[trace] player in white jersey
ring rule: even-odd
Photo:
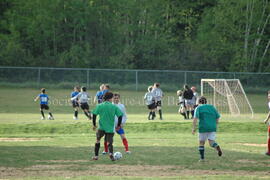
[[[123,128],[127,120],[127,115],[125,105],[120,103],[120,94],[116,93],[115,93],[113,97],[113,104],[117,106],[121,111],[123,113],[121,125],[120,129],[116,130],[116,133],[119,134],[122,140],[122,142],[125,148],[125,152],[128,154],[130,154],[128,143],[127,138],[126,139],[124,128]],[[107,154],[108,152],[108,144],[105,140],[104,143],[104,150],[103,154]],[[115,127],[117,127],[118,122],[118,118],[116,115],[115,120]]]
[[[80,104],[81,109],[83,110],[85,115],[86,115],[89,120],[93,119],[91,118],[91,114],[89,110],[89,107],[88,102],[89,98],[90,98],[88,93],[86,91],[86,87],[82,87],[81,90],[81,92],[77,95],[72,98],[71,99],[72,102],[73,100],[77,99],[79,104]]]
[[[152,92],[152,86],[149,86],[148,88],[148,92],[145,94],[144,99],[147,106],[149,110],[148,120],[154,120],[154,119],[156,115],[155,116],[156,102],[155,96]]]
[[[195,109],[198,105],[199,95],[196,90],[196,87],[194,86],[193,85],[190,89],[192,90],[193,94],[192,100],[193,108],[191,111],[192,117],[193,119],[194,115],[194,111]]]
[[[160,120],[164,119],[162,117],[162,108],[161,110],[162,103],[162,99],[164,95],[162,90],[160,88],[160,84],[158,83],[154,83],[153,90],[152,88],[152,92],[155,96],[156,100],[156,105],[157,111],[158,111],[160,116]]]
[[[183,91],[182,90],[178,90],[177,92],[177,96],[179,96],[179,102],[176,104],[179,105],[179,109],[178,112],[185,118],[183,119],[187,119],[186,112],[185,102],[183,96]]]
[[[267,145],[268,149],[267,152],[265,154],[269,156],[270,156],[270,120],[269,122],[270,118],[270,91],[268,91],[268,105],[269,111],[267,117],[264,121],[265,124],[268,124],[268,137],[267,144],[268,146]]]

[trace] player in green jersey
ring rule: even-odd
[[[199,105],[195,110],[193,125],[192,134],[195,134],[197,121],[199,120],[199,145],[200,161],[204,161],[204,149],[205,141],[208,140],[211,147],[215,148],[217,151],[219,156],[222,156],[222,152],[220,147],[215,140],[216,135],[217,125],[219,121],[220,116],[218,112],[214,106],[209,104],[207,104],[207,100],[204,96],[199,99]]]

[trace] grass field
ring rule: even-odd
[[[40,90],[30,89],[0,88],[0,179],[100,179],[104,180],[125,179],[200,179],[270,179],[270,158],[263,155],[266,149],[266,127],[262,122],[267,112],[265,95],[248,95],[255,112],[254,118],[244,117],[231,117],[227,115],[222,116],[217,139],[224,151],[224,156],[218,157],[215,151],[206,145],[206,162],[202,163],[198,162],[199,157],[197,149],[197,135],[191,135],[191,129],[192,125],[191,120],[184,120],[177,113],[176,98],[175,93],[166,93],[166,97],[163,103],[164,111],[164,120],[147,121],[147,112],[142,100],[143,92],[136,92],[120,91],[124,102],[127,106],[128,112],[128,122],[125,128],[132,154],[126,155],[119,136],[115,135],[115,151],[123,152],[123,159],[112,163],[107,156],[100,155],[99,161],[91,161],[95,139],[95,134],[91,129],[91,124],[80,112],[78,121],[72,119],[72,109],[69,104],[69,98],[70,90],[47,90],[52,102],[50,106],[56,120],[40,120],[39,107],[38,103],[33,100]],[[93,95],[94,91],[89,92]]]

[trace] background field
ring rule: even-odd
[[[267,113],[266,98],[264,94],[247,94],[255,111],[254,119],[247,117],[231,117],[227,115],[222,116],[217,139],[224,151],[224,156],[220,158],[213,149],[206,145],[206,155],[207,161],[203,164],[198,162],[199,156],[197,150],[197,136],[191,135],[191,120],[185,120],[177,114],[177,98],[174,92],[165,92],[166,97],[163,102],[164,112],[164,120],[147,121],[147,111],[142,99],[145,92],[119,91],[128,110],[128,122],[125,128],[130,145],[131,155],[126,155],[118,135],[115,136],[115,150],[123,153],[124,157],[120,161],[112,162],[105,156],[100,155],[100,160],[96,162],[90,160],[93,153],[93,147],[95,140],[95,134],[91,129],[91,125],[80,111],[78,121],[72,119],[72,109],[69,104],[70,89],[47,89],[51,99],[50,107],[55,117],[54,121],[40,120],[39,107],[38,103],[33,100],[40,90],[34,89],[12,88],[0,87],[0,96],[0,178],[5,179],[131,179],[241,179],[270,179],[269,167],[270,159],[263,155],[266,148],[266,127],[262,122]],[[92,96],[96,91],[89,91]]]

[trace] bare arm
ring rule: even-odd
[[[269,121],[270,117],[270,110],[269,112],[266,119],[264,121],[265,124]]]
[[[36,101],[40,98],[39,95],[33,100]]]
[[[195,134],[197,122],[198,120],[198,118],[194,118],[193,121],[193,122],[192,134]]]

